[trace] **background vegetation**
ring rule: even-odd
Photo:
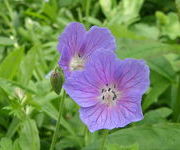
[[[67,23],[73,21],[77,21],[83,23],[88,28],[92,25],[104,26],[109,28],[116,38],[118,47],[117,52],[118,56],[123,59],[129,57],[146,60],[151,69],[151,86],[143,98],[142,106],[145,116],[144,120],[130,125],[125,128],[112,130],[109,135],[106,144],[106,150],[179,150],[180,144],[180,57],[180,0],[86,0],[0,0],[0,150],[48,150],[50,145],[58,113],[58,109],[59,97],[52,91],[49,80],[50,71],[56,66],[60,54],[56,51],[57,39]],[[86,128],[79,118],[78,107],[68,96],[65,100],[65,106],[61,128],[61,137],[56,145],[56,150],[98,150],[99,144],[102,138],[102,131],[91,134],[85,131]]]

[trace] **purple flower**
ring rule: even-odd
[[[113,52],[116,48],[115,40],[114,38],[108,29],[95,26],[91,27],[92,28],[88,31],[87,32],[82,24],[73,22],[68,25],[67,26],[64,31],[59,38],[58,49],[58,50],[61,54],[61,58],[60,59],[59,64],[63,69],[67,77],[68,76],[69,76],[71,72],[77,70],[81,70],[83,69],[85,64],[90,57],[93,52],[100,48],[105,48]]]
[[[74,101],[81,106],[80,111],[80,117],[82,121],[86,124],[91,132],[101,129],[111,129],[125,126],[130,123],[143,119],[143,116],[141,108],[141,102],[142,96],[145,92],[149,86],[149,69],[145,62],[141,60],[131,59],[120,60],[116,58],[115,54],[113,52],[101,49],[93,53],[91,58],[86,65],[84,70],[80,71],[75,71],[65,83],[64,86],[65,90]]]

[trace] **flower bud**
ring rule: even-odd
[[[57,94],[59,95],[61,91],[64,80],[64,78],[62,70],[60,68],[56,68],[51,74],[51,75],[50,79],[51,85],[53,89],[56,93]]]

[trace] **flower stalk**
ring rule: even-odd
[[[103,135],[102,144],[101,142],[100,150],[104,150],[105,149],[105,145],[106,141],[109,131],[107,130],[105,130]]]
[[[64,89],[63,88],[61,94],[60,99],[60,103],[59,108],[58,119],[56,125],[55,131],[53,136],[52,141],[50,148],[50,150],[54,150],[55,146],[58,136],[59,134],[60,136],[60,127],[61,119],[63,111],[64,103],[65,96],[66,94]]]

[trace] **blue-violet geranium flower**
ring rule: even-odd
[[[66,77],[70,75],[72,71],[78,70],[82,70],[83,69],[85,64],[90,57],[93,52],[100,48],[104,48],[109,50],[113,52],[116,48],[115,40],[111,33],[107,28],[103,28],[95,26],[92,26],[89,31],[86,31],[86,30],[83,25],[79,23],[74,22],[67,25],[67,26],[64,31],[59,38],[59,42],[57,48],[60,53],[61,53],[61,57],[59,63],[59,64],[62,68],[63,69],[66,76]]]
[[[65,90],[69,95],[76,103],[80,105],[80,117],[82,121],[86,124],[91,132],[101,129],[111,129],[125,126],[130,123],[141,120],[143,117],[141,106],[141,102],[142,96],[145,92],[149,86],[149,68],[143,60],[129,59],[121,60],[117,59],[115,54],[111,51],[102,49],[93,53],[91,58],[87,63],[84,70],[80,71],[75,71],[66,81],[64,85]]]

